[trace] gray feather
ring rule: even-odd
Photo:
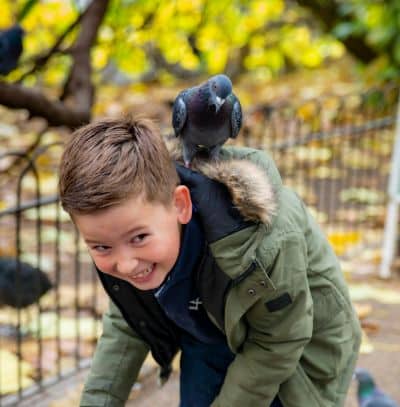
[[[179,94],[174,103],[173,110],[172,122],[176,137],[177,136],[179,136],[185,124],[187,117],[187,113],[186,104],[184,99],[187,92],[188,91],[184,91]]]
[[[239,132],[242,125],[242,112],[240,103],[234,94],[235,99],[236,99],[233,105],[231,120],[232,132],[231,136],[232,138],[236,138]]]

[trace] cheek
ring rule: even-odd
[[[175,233],[171,235],[168,246],[166,249],[166,254],[168,257],[170,262],[174,264],[179,254],[180,248],[180,235],[179,233]]]
[[[164,237],[159,239],[156,244],[152,246],[153,258],[155,262],[164,262],[171,263],[168,265],[172,266],[175,262],[179,254],[180,244],[180,237],[179,230],[174,231],[175,232],[166,234]]]
[[[91,255],[93,261],[100,270],[105,273],[111,274],[112,272],[113,266],[110,260],[104,257],[96,256],[98,257]]]

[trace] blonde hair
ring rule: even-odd
[[[84,126],[75,131],[67,144],[62,157],[60,167],[59,191],[62,206],[68,213],[88,213],[118,204],[128,198],[141,196],[149,202],[159,202],[167,206],[172,202],[173,192],[179,180],[173,161],[159,132],[150,121],[141,118],[137,119],[128,117],[120,119],[104,119]]]

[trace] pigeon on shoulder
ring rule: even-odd
[[[6,30],[0,32],[0,75],[7,75],[13,70],[17,67],[18,61],[21,54],[23,50],[23,39],[24,31],[20,25],[17,24]]]
[[[242,125],[242,110],[239,100],[232,91],[232,82],[226,75],[220,74],[212,77],[202,84],[186,89],[179,93],[175,100],[173,107],[172,123],[176,136],[182,139],[184,166],[189,167],[194,156],[200,151],[207,151],[210,159],[217,159],[222,146],[228,138],[235,138],[238,134]]]
[[[375,382],[371,375],[366,369],[360,368],[356,368],[355,373],[355,377],[358,382],[358,392],[357,392],[359,407],[399,407],[397,403],[376,386]]]

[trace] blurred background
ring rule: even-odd
[[[108,303],[77,232],[57,202],[57,170],[63,145],[74,129],[98,117],[137,113],[154,119],[167,139],[172,135],[171,115],[174,99],[182,89],[199,84],[212,75],[223,72],[229,76],[243,109],[244,123],[235,144],[264,149],[274,157],[285,183],[296,189],[318,219],[340,259],[365,334],[359,364],[369,369],[379,385],[400,403],[398,380],[400,369],[400,327],[397,321],[400,307],[397,211],[400,189],[400,128],[398,112],[400,60],[400,3],[396,0],[191,0],[0,0],[0,406],[22,405],[78,406],[79,393],[101,326],[101,315]],[[176,373],[165,391],[154,391],[146,383],[153,381],[154,363],[149,359],[132,394],[130,404],[177,406]],[[347,407],[358,406],[355,384],[349,395]]]

